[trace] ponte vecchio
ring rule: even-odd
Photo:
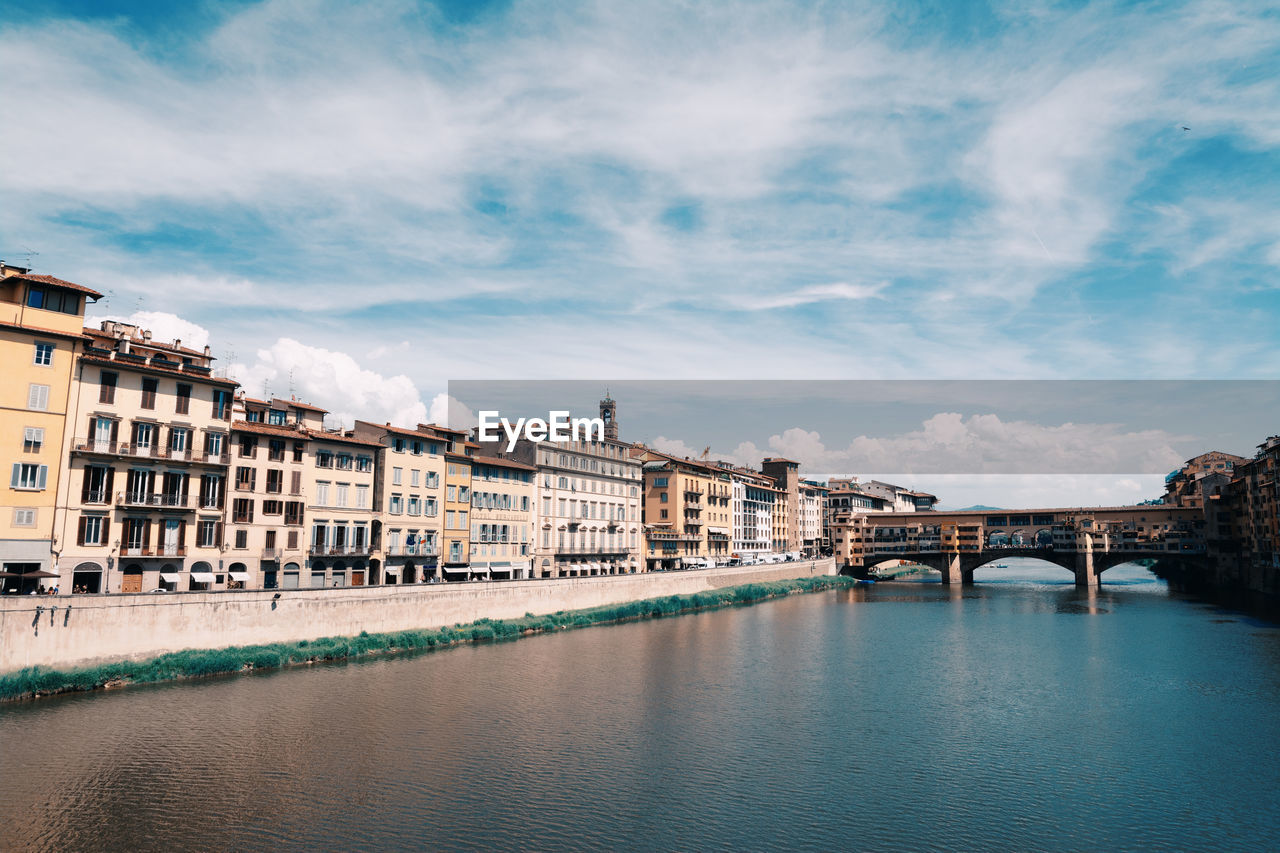
[[[1137,506],[868,513],[842,512],[830,518],[831,543],[838,563],[846,574],[866,575],[881,566],[903,562],[919,564],[940,571],[945,584],[972,583],[976,568],[1011,557],[1031,557],[1059,565],[1073,573],[1079,586],[1097,586],[1102,571],[1122,563],[1146,558],[1161,563],[1203,560],[1205,515],[1201,508],[1152,505]]]

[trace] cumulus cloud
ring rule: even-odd
[[[307,345],[290,338],[280,338],[270,347],[258,350],[254,363],[239,363],[231,366],[229,372],[250,394],[268,393],[274,396],[287,396],[291,385],[297,398],[329,410],[328,424],[350,427],[356,419],[411,427],[429,421],[429,411],[413,381],[404,375],[389,376],[364,368],[350,354]]]

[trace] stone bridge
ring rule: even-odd
[[[864,576],[872,568],[890,561],[904,561],[930,567],[942,573],[944,583],[972,583],[975,568],[1012,557],[1031,557],[1059,565],[1073,573],[1079,586],[1096,586],[1101,572],[1120,564],[1146,558],[1167,564],[1204,562],[1204,511],[1193,508],[1140,505],[1120,507],[1086,507],[1040,509],[895,512],[847,512],[835,514],[830,520],[833,550],[844,573]]]
[[[1171,554],[1163,550],[1058,551],[1051,548],[1031,548],[1001,547],[972,552],[945,553],[936,551],[916,552],[894,551],[865,555],[863,572],[853,572],[846,566],[846,573],[864,574],[878,566],[902,561],[928,567],[941,573],[943,584],[969,584],[974,582],[974,572],[980,567],[1011,558],[1033,558],[1058,565],[1073,573],[1078,586],[1097,586],[1103,572],[1114,566],[1142,559],[1156,560],[1157,564],[1203,562],[1204,555],[1195,553]]]

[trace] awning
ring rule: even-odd
[[[34,572],[20,573],[16,573],[12,575],[17,577],[37,579],[56,578],[60,575],[55,571],[39,570]]]
[[[167,572],[159,574],[162,581],[172,583],[177,583],[181,578],[181,573],[176,573]]]
[[[190,576],[193,581],[203,583],[211,583],[215,582],[215,575],[211,572],[191,572]]]
[[[384,570],[386,575],[394,576],[398,576],[401,570],[401,566],[387,566]]]
[[[249,582],[249,573],[245,572],[233,572],[235,571],[229,573],[229,577],[233,580],[243,582]]]

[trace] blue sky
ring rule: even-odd
[[[279,2],[144,4],[81,2],[1,4],[0,98],[9,127],[0,146],[0,256],[18,263],[29,246],[38,270],[111,291],[109,314],[142,315],[188,340],[205,336],[251,391],[295,389],[334,408],[363,406],[405,421],[426,411],[451,378],[1275,378],[1280,367],[1280,15],[1273,3],[412,3]]]

